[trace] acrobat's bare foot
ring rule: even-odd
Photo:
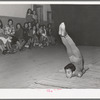
[[[62,22],[59,27],[59,35],[63,37],[67,35],[67,33],[65,29],[65,26],[64,22]]]

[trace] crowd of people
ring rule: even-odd
[[[46,46],[49,46],[51,44],[55,44],[55,39],[53,35],[52,34],[52,27],[50,23],[47,24],[49,25],[40,25],[40,23],[38,23],[37,17],[38,17],[35,10],[33,12],[30,8],[29,10],[28,8],[26,16],[26,21],[22,27],[21,23],[17,23],[15,28],[14,25],[14,24],[12,19],[9,19],[7,25],[3,25],[2,20],[0,20],[0,49],[2,52],[2,54],[13,53],[23,50],[25,49],[23,48],[31,48],[37,46],[41,47],[42,48]]]

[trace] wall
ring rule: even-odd
[[[14,23],[15,26],[17,22],[18,23],[21,23],[23,25],[26,20],[25,20],[27,9],[33,7],[29,4],[27,5],[23,4],[25,5],[21,4],[17,5],[14,4],[10,5],[12,4],[8,5],[9,4],[5,5],[0,5],[0,18],[2,21],[4,25],[6,25],[8,21],[8,19],[13,19]]]
[[[28,5],[22,4],[16,5],[14,4],[10,5],[12,4],[8,5],[0,5],[0,16],[7,16],[16,17],[25,18],[26,17],[26,13],[28,8],[31,8],[31,5],[29,3]]]
[[[48,5],[43,5],[43,21],[47,21],[47,11],[51,11],[51,7],[48,3]]]
[[[69,34],[78,46],[79,45],[85,45],[96,46],[100,46],[100,6],[84,5],[85,6],[81,5],[76,6],[78,5],[52,5],[53,17],[54,23],[55,23],[54,25],[56,30],[55,31],[57,37],[59,25],[63,20],[65,22],[67,31],[69,32]]]
[[[28,8],[33,8],[34,4],[33,6],[30,4],[25,5],[27,4],[3,4],[1,5],[0,6],[0,19],[3,21],[4,25],[7,24],[8,19],[10,18],[14,20],[14,24],[17,24],[15,23],[20,22],[22,25],[25,21],[26,13]],[[43,8],[43,22],[46,23],[47,21],[47,11],[51,11],[51,6],[49,4],[45,5],[44,3]]]

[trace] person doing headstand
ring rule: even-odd
[[[64,67],[65,72],[66,76],[66,77],[70,78],[74,76],[81,77],[86,71],[87,69],[88,71],[88,67],[86,70],[84,67],[84,59],[80,51],[77,47],[73,40],[71,38],[66,31],[64,22],[62,22],[59,27],[59,34],[61,37],[61,39],[67,50],[68,57],[70,61],[70,63]]]

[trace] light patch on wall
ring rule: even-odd
[[[10,5],[12,4],[8,5],[2,5],[4,4],[0,5],[0,16],[9,16],[14,17],[25,18],[26,16],[27,9],[32,7],[31,4],[26,4],[28,5],[24,4],[16,5],[14,4]]]
[[[48,3],[48,5],[43,5],[43,20],[46,21],[47,21],[47,11],[51,11],[51,7]]]

